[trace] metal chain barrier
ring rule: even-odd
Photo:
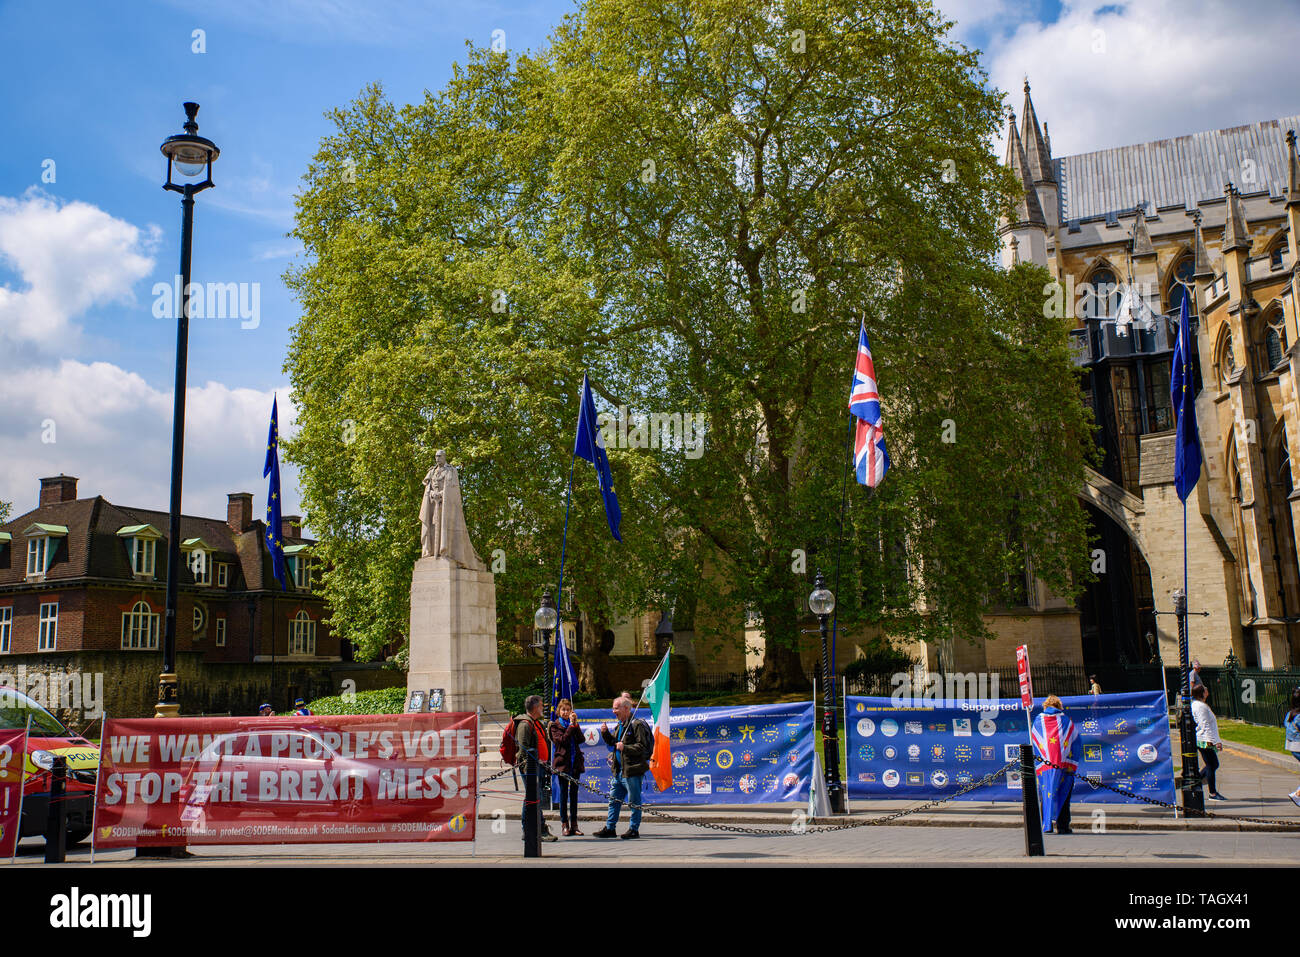
[[[1013,761],[951,794],[920,805],[875,817],[833,824],[821,824],[803,825],[801,830],[760,828],[693,820],[659,810],[645,804],[636,804],[626,801],[620,802],[623,807],[640,810],[644,814],[670,822],[706,829],[750,835],[799,836],[806,834],[820,834],[871,826],[888,824],[904,817],[942,805],[974,790],[990,785],[1009,770],[1019,765],[1019,761]],[[568,781],[608,802],[609,795],[590,786],[564,772],[558,771],[547,762],[539,760],[538,764],[552,774]]]
[[[1236,821],[1292,828],[1300,828],[1300,822],[1290,820],[1257,818],[1245,816],[1213,813],[1208,811],[1189,812],[1175,803],[1166,802],[1098,781],[1094,781],[1068,768],[1043,759],[1035,754],[1035,763],[1064,771],[1076,779],[1085,783],[1090,787],[1104,789],[1147,804],[1182,812],[1188,817]]]
[[[784,836],[828,833],[862,827],[886,825],[905,817],[941,806],[976,789],[989,786],[1020,763],[1016,759],[951,794],[919,805],[871,818],[832,824],[805,825],[803,830],[756,828],[693,820],[656,809],[643,803],[639,805],[626,801],[620,803],[628,809],[639,809],[643,814],[667,821],[706,829],[743,834]],[[1099,781],[1094,781],[1067,768],[1047,761],[1035,753],[1035,763],[1063,771],[1094,788],[1101,788],[1145,804],[1186,812],[1179,805],[1146,796]],[[1300,822],[1286,820],[1258,818],[1201,811],[1187,816],[1192,817],[1261,824],[1287,828],[1300,828]],[[538,761],[540,765],[552,774],[564,779],[607,802],[610,796],[563,772],[557,771],[546,761]],[[502,771],[481,780],[481,785],[519,769],[511,765]]]

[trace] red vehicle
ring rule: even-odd
[[[5,687],[0,689],[0,729],[21,730],[31,725],[26,741],[22,814],[19,837],[44,835],[50,809],[51,772],[55,757],[65,757],[67,767],[65,810],[67,817],[67,841],[69,845],[79,842],[91,834],[94,794],[99,756],[98,748],[91,742],[71,732],[45,708],[17,690]]]

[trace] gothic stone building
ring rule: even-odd
[[[1079,605],[1079,655],[1088,666],[1149,661],[1157,649],[1166,662],[1177,661],[1176,623],[1172,596],[1183,582],[1183,510],[1173,484],[1175,422],[1170,399],[1171,356],[1182,299],[1187,294],[1196,347],[1194,383],[1204,469],[1187,505],[1189,628],[1192,654],[1216,665],[1231,651],[1246,664],[1281,668],[1300,661],[1300,578],[1296,568],[1299,495],[1293,464],[1300,456],[1300,423],[1297,419],[1297,291],[1300,287],[1300,163],[1295,152],[1300,115],[1160,141],[1054,158],[1046,124],[1040,125],[1026,84],[1020,125],[1010,116],[1006,162],[1024,186],[1024,196],[1001,230],[1004,266],[1027,260],[1048,269],[1059,285],[1044,295],[1072,329],[1085,397],[1100,427],[1101,468],[1089,476],[1083,496],[1099,540],[1100,574]]]
[[[168,516],[165,512],[115,505],[100,497],[77,499],[77,478],[61,476],[42,479],[38,507],[0,526],[0,672],[6,655],[111,651],[126,654],[159,653],[165,606]],[[339,660],[339,643],[323,622],[328,612],[312,587],[311,540],[302,537],[299,516],[285,516],[281,530],[288,559],[285,591],[274,578],[262,522],[253,520],[251,493],[229,494],[227,520],[181,516],[183,572],[179,588],[177,651],[200,651],[205,662],[244,662],[280,660],[301,662]]]

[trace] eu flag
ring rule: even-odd
[[[621,522],[621,510],[613,486],[612,477],[601,430],[598,423],[588,377],[584,374],[582,387],[579,418],[575,443],[574,454],[592,463],[595,467],[604,504],[608,524],[614,539],[621,542],[619,527]]]
[[[281,499],[278,454],[278,424],[277,401],[273,396],[273,407],[270,421],[264,470],[264,477],[269,476],[268,490],[266,541],[272,559],[274,576],[280,584],[283,591],[286,587],[284,554],[281,536]]]
[[[1194,384],[1191,357],[1194,349],[1188,305],[1191,290],[1184,290],[1181,306],[1178,336],[1172,361],[1171,398],[1177,419],[1175,465],[1175,485],[1179,497],[1184,503],[1199,479],[1202,460],[1193,394]]]
[[[559,700],[567,698],[571,703],[578,689],[578,677],[569,658],[565,641],[563,627],[556,628],[555,669],[551,709],[553,715]]]

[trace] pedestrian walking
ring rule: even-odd
[[[1205,687],[1200,674],[1201,665],[1198,659],[1193,659],[1191,663],[1190,683],[1189,692],[1194,695],[1197,687]]]
[[[522,774],[528,774],[528,760],[531,755],[537,762],[539,783],[538,788],[540,800],[540,778],[545,773],[544,766],[550,762],[550,750],[545,726],[543,722],[543,699],[537,695],[529,695],[525,700],[525,712],[515,717],[512,724],[516,746],[516,764]],[[557,841],[556,836],[550,832],[543,815],[541,819],[541,840],[550,842]],[[537,807],[525,800],[521,816],[521,824],[529,813],[535,813]]]
[[[1216,773],[1219,766],[1219,760],[1217,752],[1222,750],[1223,745],[1218,732],[1216,717],[1207,702],[1208,692],[1205,686],[1202,684],[1193,688],[1193,699],[1191,703],[1192,714],[1196,729],[1196,746],[1205,765],[1203,775],[1207,783],[1208,797],[1215,800],[1228,800],[1216,790]]]
[[[606,744],[615,748],[609,759],[612,773],[610,797],[605,827],[593,833],[597,838],[613,838],[615,834],[622,804],[626,801],[632,805],[628,830],[619,836],[624,839],[635,839],[639,837],[639,826],[642,814],[641,805],[642,781],[644,775],[649,769],[649,759],[653,751],[653,735],[645,721],[634,717],[632,699],[625,693],[612,702],[612,710],[618,721],[617,729],[612,734],[607,723],[602,724],[601,735]]]
[[[553,757],[551,763],[559,782],[559,799],[562,828],[562,836],[580,835],[577,811],[579,786],[578,779],[585,769],[585,759],[582,751],[583,733],[576,718],[571,701],[566,698],[558,701],[555,718],[549,723],[549,733]]]
[[[1073,749],[1078,740],[1078,730],[1074,722],[1064,713],[1062,700],[1054,694],[1045,699],[1043,710],[1034,720],[1031,727],[1031,742],[1041,762],[1035,771],[1040,795],[1042,829],[1044,833],[1051,832],[1055,824],[1056,834],[1070,834],[1070,801],[1078,762],[1073,761]]]
[[[1096,675],[1089,675],[1090,685],[1090,692],[1095,697],[1099,696],[1102,692],[1099,684]]]
[[[1300,762],[1300,686],[1292,690],[1290,701],[1290,708],[1284,719],[1285,739],[1286,749]],[[1288,795],[1295,805],[1300,806],[1300,786]]]

